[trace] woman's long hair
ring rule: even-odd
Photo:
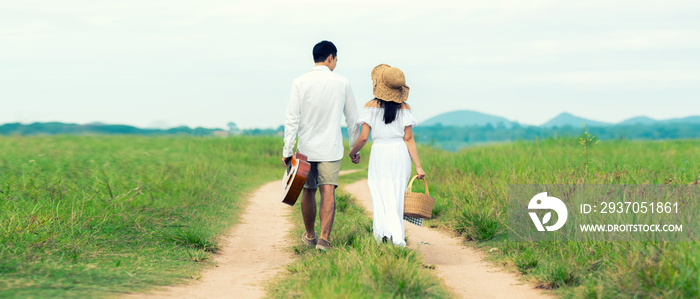
[[[379,103],[379,107],[384,109],[384,114],[383,119],[385,123],[385,124],[389,124],[393,122],[397,117],[399,111],[400,111],[402,104],[400,103],[385,101],[381,99],[375,97],[374,101],[375,100]]]

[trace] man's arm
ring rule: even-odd
[[[299,127],[300,113],[300,107],[299,88],[295,81],[292,85],[290,96],[290,100],[287,109],[285,118],[284,139],[283,158],[291,157],[293,154],[293,150]]]
[[[349,140],[349,148],[352,149],[360,134],[359,127],[356,123],[358,115],[357,114],[357,108],[352,90],[349,82],[346,86],[346,98],[344,110],[344,114],[348,130]]]

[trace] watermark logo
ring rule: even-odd
[[[559,199],[555,197],[548,197],[545,191],[534,196],[530,201],[528,205],[528,210],[554,210],[557,214],[558,220],[554,225],[544,226],[546,224],[552,219],[551,211],[546,213],[541,221],[540,220],[535,212],[529,212],[530,217],[537,228],[538,231],[555,231],[561,228],[566,222],[568,215],[568,211],[565,204]]]
[[[529,184],[527,185],[510,185],[508,191],[508,239],[512,241],[700,241],[700,188],[696,185],[684,185],[678,186],[662,185],[594,184]]]

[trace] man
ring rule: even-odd
[[[311,71],[295,79],[292,85],[289,105],[286,112],[283,157],[284,166],[293,154],[295,139],[298,135],[297,149],[299,153],[306,155],[311,166],[302,194],[301,206],[305,229],[301,239],[304,243],[325,251],[332,248],[329,237],[332,229],[335,213],[335,201],[334,192],[337,187],[339,170],[344,151],[341,129],[341,116],[345,115],[350,141],[351,149],[359,135],[359,128],[356,124],[357,110],[352,91],[348,80],[340,75],[333,73],[338,61],[337,50],[334,44],[328,41],[321,41],[313,47],[313,55],[315,66]],[[317,189],[321,189],[321,203],[320,208],[321,232],[318,240],[314,227],[316,216],[316,203],[315,196]],[[352,159],[356,164],[360,159],[359,154]]]

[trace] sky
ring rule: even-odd
[[[196,126],[224,128],[229,121],[243,128],[275,128],[283,124],[292,80],[313,68],[312,45],[327,39],[337,44],[339,61],[335,72],[349,78],[358,108],[372,98],[370,72],[375,65],[385,63],[403,70],[411,90],[408,102],[419,122],[444,112],[456,110],[471,110],[504,117],[524,124],[539,125],[563,112],[599,121],[616,122],[640,115],[662,120],[700,114],[700,1],[362,1],[217,1],[142,0],[136,1],[0,1],[0,124],[58,121],[83,124],[97,122],[153,127]]]

